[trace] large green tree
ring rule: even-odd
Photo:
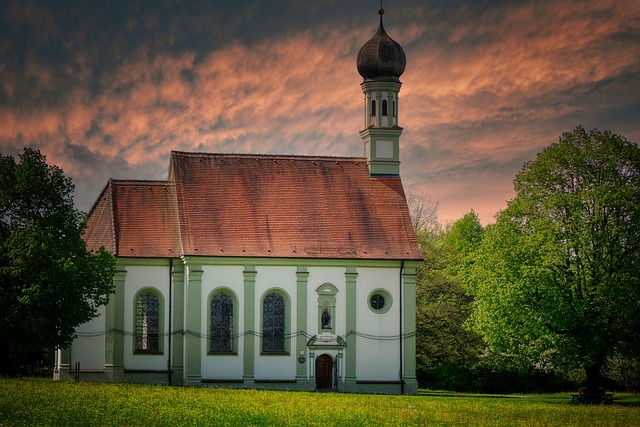
[[[47,165],[45,157],[38,151],[26,148],[16,161],[13,157],[0,155],[0,372],[19,373],[21,367],[52,353],[55,348],[66,348],[74,338],[74,328],[96,316],[98,306],[107,303],[109,294],[113,291],[112,278],[115,272],[115,258],[103,250],[93,253],[88,251],[82,238],[87,216],[73,207],[73,184],[60,168]]]
[[[486,228],[481,245],[472,255],[466,281],[475,299],[471,325],[504,360],[532,365],[542,369],[559,369],[584,368],[589,387],[597,387],[606,358],[614,354],[633,356],[640,352],[640,149],[636,144],[610,132],[588,131],[580,127],[559,137],[559,141],[539,153],[536,160],[526,164],[515,180],[516,197],[498,214],[496,223]]]

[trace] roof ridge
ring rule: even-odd
[[[175,185],[174,181],[168,180],[153,180],[131,179],[111,179],[110,181],[114,184],[142,185]]]
[[[232,158],[254,158],[277,159],[320,160],[334,161],[338,160],[359,161],[367,160],[365,157],[348,156],[334,156],[312,155],[277,154],[266,154],[244,153],[218,153],[196,152],[189,152],[172,150],[171,153],[172,156],[191,157],[209,157]]]

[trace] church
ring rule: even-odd
[[[82,381],[130,382],[179,385],[401,394],[417,394],[415,330],[416,302],[416,270],[422,258],[415,236],[400,175],[399,78],[405,70],[406,60],[403,48],[386,34],[381,8],[378,32],[362,46],[356,61],[364,96],[363,157],[349,157],[171,152],[167,180],[109,180],[89,213],[85,240],[90,251],[103,247],[116,256],[115,292],[96,318],[76,329],[77,337],[69,348],[57,352],[54,376],[63,380],[78,375]]]

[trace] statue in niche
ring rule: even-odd
[[[321,328],[324,329],[331,329],[331,305],[328,301],[323,304],[323,308],[321,318],[322,322],[320,323],[322,324]]]

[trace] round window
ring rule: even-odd
[[[392,305],[392,298],[388,291],[384,289],[379,288],[371,292],[368,297],[368,305],[370,310],[377,314],[383,314],[389,311]]]
[[[384,307],[385,303],[385,300],[383,296],[379,294],[375,294],[371,296],[371,300],[370,301],[372,308],[376,310],[380,310]]]

